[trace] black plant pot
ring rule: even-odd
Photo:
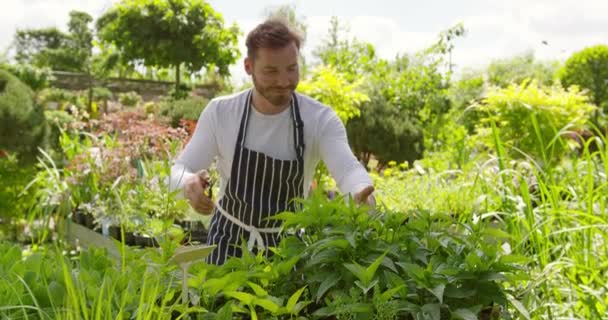
[[[159,247],[158,243],[155,238],[152,237],[147,235],[141,234],[134,234],[135,245],[142,247]]]
[[[121,237],[121,227],[113,225],[108,227],[110,237],[111,237],[122,242],[123,242],[123,240]],[[124,243],[131,246],[136,245],[135,240],[133,233],[125,230],[124,231]]]
[[[207,239],[208,232],[205,228],[203,223],[199,221],[183,221],[184,225],[183,228],[185,232],[185,236],[184,241],[186,243],[206,243]]]
[[[92,230],[94,230],[96,226],[95,220],[92,214],[88,213],[84,213],[84,223],[83,225]]]
[[[72,221],[78,224],[82,225],[86,225],[86,212],[80,209],[76,209],[72,214]]]

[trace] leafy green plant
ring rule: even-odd
[[[37,154],[37,148],[41,146],[45,135],[46,126],[46,122],[42,108],[38,108],[34,103],[32,90],[7,71],[0,70],[0,82],[4,83],[0,88],[0,149],[8,151],[17,152],[20,158],[25,161],[34,161]]]
[[[568,59],[558,74],[561,82],[564,87],[575,85],[587,90],[591,102],[601,109],[604,113],[608,112],[608,89],[606,89],[605,79],[608,77],[607,69],[608,63],[608,46],[604,45],[596,45],[584,49],[573,54]],[[594,117],[597,124],[598,116],[597,111]]]
[[[332,66],[320,67],[312,72],[311,80],[307,81],[302,81],[298,86],[299,91],[312,97],[332,108],[346,125],[348,120],[356,117],[360,115],[359,106],[364,102],[368,101],[369,97],[360,90],[362,80],[351,82],[347,80],[345,75],[337,71]]]
[[[124,106],[129,107],[136,107],[142,100],[140,95],[135,92],[128,92],[126,93],[121,93],[118,95],[118,99],[120,103]]]
[[[171,126],[175,128],[179,126],[182,119],[195,121],[198,120],[202,112],[208,104],[209,100],[203,97],[189,97],[189,98],[178,100],[169,99],[161,103],[160,111],[160,115],[167,117]]]
[[[491,125],[495,124],[499,131],[500,139],[507,147],[511,156],[521,158],[527,155],[538,161],[545,163],[557,161],[569,150],[562,138],[563,132],[583,127],[590,114],[594,110],[594,106],[588,103],[588,99],[576,88],[564,89],[557,85],[549,88],[540,86],[535,82],[531,82],[520,85],[512,85],[505,89],[492,88],[482,103],[475,106],[483,115],[480,125],[477,131],[479,136],[486,139],[486,143],[494,149]]]

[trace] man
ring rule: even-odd
[[[283,211],[294,211],[293,198],[306,197],[319,160],[323,160],[342,192],[351,194],[358,203],[374,203],[372,179],[353,155],[348,143],[344,126],[332,109],[311,98],[294,92],[299,81],[298,61],[301,38],[280,20],[268,20],[258,26],[248,34],[246,41],[248,52],[244,62],[245,70],[252,77],[254,88],[229,96],[213,99],[201,114],[192,137],[172,168],[172,185],[181,188],[193,208],[204,215],[213,212],[207,244],[218,246],[207,260],[214,264],[223,264],[228,256],[241,256],[240,245],[241,238],[248,239],[248,249],[254,251],[277,245],[279,239],[280,221],[266,219]],[[220,180],[219,202],[215,203],[203,193],[209,182],[197,172],[207,169],[217,155]]]

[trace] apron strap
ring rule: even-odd
[[[294,129],[294,146],[298,162],[303,162],[305,145],[304,140],[304,134],[303,129],[304,125],[300,114],[299,103],[296,95],[294,91],[290,104],[292,112],[293,125]],[[240,148],[244,148],[246,139],[247,127],[250,113],[250,109],[252,106],[252,95],[253,89],[250,89],[247,94],[245,106],[239,128],[239,132],[237,138],[237,142],[235,146],[235,156]]]

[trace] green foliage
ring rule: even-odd
[[[280,315],[281,310],[293,310],[292,315],[310,318],[349,317],[360,319],[413,319],[420,318],[431,309],[444,319],[467,310],[473,314],[492,304],[507,306],[505,283],[508,276],[519,273],[517,264],[510,261],[509,256],[502,253],[497,243],[487,240],[490,236],[484,224],[471,232],[455,227],[452,219],[444,215],[431,215],[423,211],[410,212],[412,220],[405,220],[404,214],[388,213],[369,214],[366,208],[358,208],[351,203],[340,200],[329,202],[318,193],[305,202],[302,213],[281,213],[277,218],[283,221],[286,234],[278,248],[273,248],[274,255],[270,260],[246,252],[242,258],[230,259],[224,266],[200,268],[190,285],[199,288],[202,306],[210,310],[220,310],[227,305],[233,305],[233,312],[264,318]],[[300,237],[294,236],[295,231],[305,229],[306,233]]]
[[[602,109],[606,113],[608,113],[608,87],[606,84],[608,77],[608,45],[596,45],[582,50],[573,54],[567,61],[559,73],[560,80],[563,86],[568,87],[572,85],[578,85],[580,88],[588,90],[591,102]]]
[[[124,62],[133,61],[141,61],[146,67],[176,67],[176,88],[179,88],[180,65],[184,65],[186,69],[193,72],[198,71],[202,68],[211,68],[223,75],[229,74],[228,67],[238,59],[237,40],[239,32],[237,25],[225,29],[222,16],[207,3],[201,0],[175,0],[167,1],[142,0],[138,1],[121,1],[99,18],[97,22],[98,35],[102,42],[116,45],[120,53],[120,57]]]
[[[45,138],[45,145],[47,150],[53,158],[57,159],[61,159],[62,151],[60,143],[60,138],[64,130],[67,130],[69,125],[76,121],[74,117],[65,111],[61,110],[46,110],[44,113],[47,120],[48,129],[47,130],[47,134]]]
[[[535,61],[533,53],[526,53],[510,58],[494,61],[487,67],[487,72],[488,84],[505,88],[512,84],[521,84],[525,80],[535,80],[542,85],[549,86],[553,84],[558,65],[556,62],[541,62]]]
[[[338,72],[330,66],[328,67],[320,67],[313,72],[311,80],[301,82],[298,87],[299,91],[316,99],[324,104],[333,108],[342,121],[345,123],[351,119],[360,115],[359,106],[370,99],[363,91],[362,93],[360,88],[362,81],[357,81],[353,83],[348,82],[344,74]]]
[[[97,101],[106,101],[112,99],[113,95],[111,91],[109,89],[102,87],[94,87],[93,90],[92,95],[93,93],[93,99]]]
[[[31,88],[36,93],[45,88],[49,87],[50,83],[54,78],[50,69],[45,67],[43,68],[37,68],[31,65],[17,64],[19,65],[8,65],[8,70],[14,75]]]
[[[198,120],[202,112],[209,102],[209,100],[203,97],[198,97],[196,96],[180,100],[169,100],[162,102],[160,110],[160,115],[168,117],[172,127],[179,127],[181,119],[190,120]]]
[[[378,59],[373,45],[369,43],[361,42],[355,39],[350,40],[346,38],[347,36],[344,25],[341,25],[337,17],[333,16],[330,21],[330,26],[327,38],[323,40],[322,44],[316,48],[314,54],[320,61],[322,65],[331,66],[338,72],[344,75],[349,82],[354,82],[360,79],[362,75],[366,75],[372,73],[374,64]]]
[[[121,93],[120,92],[118,96],[118,100],[123,106],[130,107],[136,107],[142,100],[141,96],[137,93],[132,91],[131,92]]]
[[[37,67],[47,67],[53,70],[72,71],[81,72],[86,71],[91,53],[93,35],[88,25],[92,20],[91,16],[85,12],[71,11],[68,25],[69,33],[65,33],[56,28],[17,30],[14,39],[14,44],[16,51],[15,59],[19,62],[25,64],[31,64]]]
[[[8,156],[0,157],[0,189],[0,217],[3,221],[1,226],[9,228],[15,221],[10,221],[16,219],[25,218],[25,215],[35,203],[31,196],[32,190],[26,190],[26,187],[35,176],[36,168],[30,165],[24,167],[13,154]],[[16,238],[18,235],[15,230],[12,235],[9,233],[8,238]],[[10,233],[12,231],[4,230]]]
[[[424,147],[423,134],[420,126],[406,115],[394,105],[389,102],[381,92],[382,88],[375,88],[370,93],[371,100],[364,103],[360,109],[361,115],[349,121],[346,127],[350,144],[354,153],[367,165],[373,154],[382,167],[392,160],[400,162],[406,161],[412,164],[416,160],[422,158]]]
[[[49,108],[51,103],[56,104],[55,108],[60,110],[64,110],[70,105],[75,105],[78,109],[82,109],[84,106],[78,95],[70,91],[62,89],[56,88],[48,88],[41,91],[38,96],[38,100],[39,104],[45,108]]]
[[[42,145],[43,138],[46,130],[46,123],[42,107],[38,108],[34,103],[32,90],[7,71],[0,70],[0,82],[5,84],[0,86],[0,149],[17,152],[22,160],[29,161],[34,160],[37,153],[37,148]]]
[[[487,144],[495,148],[497,144],[492,134],[492,125],[497,127],[501,143],[507,148],[513,157],[520,158],[527,155],[546,164],[559,160],[568,149],[566,144],[561,137],[564,131],[583,127],[588,117],[595,108],[588,103],[588,99],[575,86],[565,91],[561,86],[543,87],[535,82],[525,83],[518,85],[512,85],[505,89],[495,88],[490,89],[485,99],[477,107],[483,116],[478,132],[479,136],[486,139]]]
[[[477,72],[470,71],[464,73],[458,81],[452,82],[448,90],[448,93],[454,109],[459,113],[453,115],[456,115],[460,116],[459,122],[463,124],[467,129],[469,133],[473,133],[475,128],[479,121],[479,115],[476,109],[469,109],[469,106],[473,105],[477,102],[479,102],[485,93],[485,84],[483,75]]]

